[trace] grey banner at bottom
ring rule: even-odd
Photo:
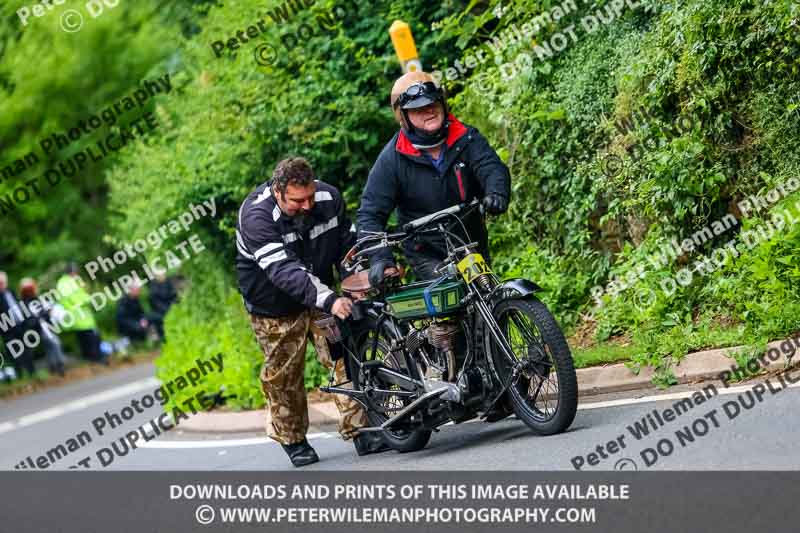
[[[73,472],[0,472],[0,532],[75,532],[132,533],[208,531],[378,531],[382,533],[436,531],[484,531],[497,528],[505,531],[676,532],[738,532],[796,530],[794,511],[800,482],[800,472],[610,472],[606,473],[510,472],[341,472],[337,473],[291,472],[113,472],[85,473]]]

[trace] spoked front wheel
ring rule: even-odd
[[[507,392],[511,401],[515,414],[535,432],[542,435],[549,435],[562,432],[567,429],[574,419],[576,413],[578,396],[576,375],[571,354],[563,334],[555,319],[543,303],[534,298],[505,300],[495,307],[493,315],[511,353],[507,353],[490,334],[489,339],[490,352],[498,374],[503,384],[511,382]]]

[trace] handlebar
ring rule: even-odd
[[[477,198],[472,201],[471,203],[459,204],[431,214],[427,215],[406,223],[403,227],[403,232],[409,232],[425,225],[436,218],[445,215],[456,214],[465,209],[479,203]]]
[[[347,268],[356,260],[371,251],[389,246],[397,245],[407,239],[412,238],[415,233],[418,234],[417,230],[423,227],[439,217],[455,215],[467,209],[477,206],[483,211],[481,203],[477,198],[468,203],[459,204],[419,218],[411,221],[402,226],[402,232],[398,233],[388,233],[378,232],[361,238],[345,255],[343,262]],[[365,249],[364,244],[376,242],[378,243]]]

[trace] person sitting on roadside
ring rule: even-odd
[[[32,315],[25,320],[25,330],[35,330],[39,335],[47,357],[49,371],[61,376],[65,376],[65,358],[60,340],[51,327],[52,321],[51,317],[52,305],[38,298],[38,286],[32,278],[24,278],[20,283],[20,298]]]
[[[23,326],[24,318],[15,294],[8,286],[8,278],[5,272],[0,271],[0,312],[2,325],[3,352],[2,356],[4,363],[0,369],[0,381],[14,381],[18,376],[18,371],[27,364],[12,356],[8,347],[13,341],[20,341],[24,332]],[[24,358],[24,353],[19,355]]]
[[[129,286],[126,294],[118,303],[116,314],[117,329],[120,334],[129,338],[134,341],[143,341],[147,339],[148,332],[151,326],[151,322],[146,316],[141,304],[140,299],[141,287],[134,283]]]

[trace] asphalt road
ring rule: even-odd
[[[761,380],[725,389],[720,386],[716,394],[709,392],[701,404],[698,395],[683,400],[700,386],[671,388],[666,396],[647,391],[583,400],[572,428],[561,436],[537,437],[515,418],[491,424],[475,422],[442,427],[423,451],[403,454],[392,452],[358,458],[351,444],[342,441],[331,427],[312,428],[308,438],[322,459],[306,470],[574,470],[577,464],[583,471],[620,469],[659,470],[792,470],[800,468],[800,461],[791,444],[800,438],[800,423],[796,414],[800,405],[800,389],[770,378],[771,389]],[[101,438],[91,423],[107,411],[117,413],[133,400],[157,388],[151,364],[141,366],[10,401],[0,401],[0,469],[11,470],[29,455],[33,462],[61,443],[67,448],[69,440],[84,429],[93,440],[46,466],[61,471],[89,456],[91,469],[154,470],[286,470],[292,468],[280,447],[262,434],[203,434],[183,432],[178,427],[125,454],[102,452],[109,465],[103,466],[96,453],[100,448],[126,450],[118,439],[161,414],[157,404],[112,430],[107,425]],[[640,434],[646,425],[649,435]]]

